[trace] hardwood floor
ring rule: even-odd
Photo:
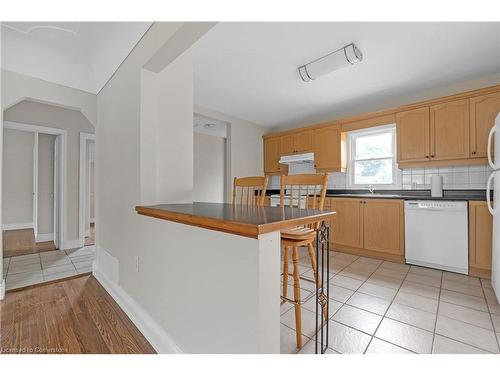
[[[36,243],[33,229],[21,229],[17,230],[9,230],[3,231],[3,258],[36,253],[47,251],[51,251],[56,249],[55,245],[53,241],[43,242]]]
[[[154,349],[106,291],[93,276],[89,275],[46,285],[31,287],[21,291],[7,293],[4,301],[0,301],[0,353],[29,353],[33,352],[52,353],[155,353]]]

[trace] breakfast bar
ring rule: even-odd
[[[151,233],[164,233],[165,243],[157,245],[164,248],[165,271],[171,278],[171,285],[162,285],[157,298],[166,298],[165,308],[166,320],[172,328],[169,333],[174,341],[178,343],[183,351],[206,353],[280,353],[280,230],[329,220],[335,212],[291,207],[271,207],[238,205],[234,204],[193,202],[176,204],[160,204],[152,206],[136,206],[136,212],[143,217],[142,224],[150,228]],[[328,259],[328,226],[322,225],[318,231],[317,260]],[[316,301],[325,301],[324,290],[318,286]],[[181,288],[184,293],[171,293]]]

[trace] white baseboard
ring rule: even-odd
[[[3,300],[5,297],[5,278],[4,280],[2,276],[2,278],[0,278],[0,300]]]
[[[116,283],[107,278],[104,273],[100,271],[97,262],[94,262],[93,269],[93,275],[116,302],[158,353],[167,354],[178,354],[183,353],[171,338],[157,322],[138,304]]]
[[[45,234],[37,234],[35,238],[35,242],[42,242],[53,241],[54,239],[54,234],[52,233],[47,233]]]
[[[63,249],[74,249],[79,248],[84,246],[84,242],[83,242],[79,240],[66,240],[64,243]]]
[[[34,226],[32,222],[28,223],[18,223],[2,224],[2,230],[10,230],[27,229],[34,228]]]

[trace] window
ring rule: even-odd
[[[376,188],[400,188],[399,173],[396,162],[396,129],[395,125],[385,125],[383,126],[355,131],[348,133],[348,186],[355,188],[366,188],[372,185]]]

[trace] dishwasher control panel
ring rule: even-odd
[[[418,201],[405,201],[405,209],[425,209],[446,210],[462,210],[467,209],[467,202],[461,201],[437,201],[422,200]]]

